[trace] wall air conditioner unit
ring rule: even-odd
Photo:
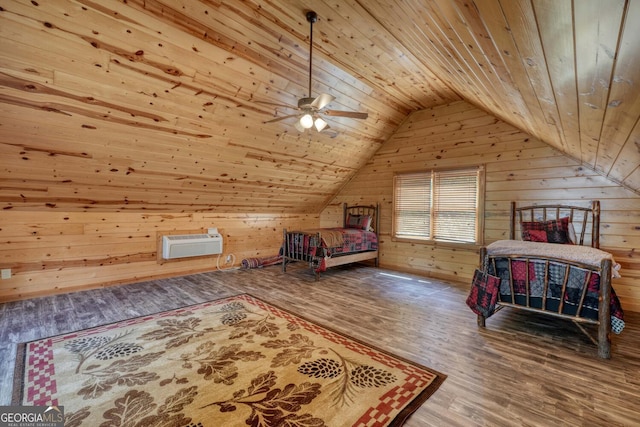
[[[177,235],[169,235],[163,236],[162,255],[162,259],[173,259],[209,255],[221,254],[223,251],[223,237],[219,234],[199,234]]]

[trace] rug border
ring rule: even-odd
[[[246,296],[264,303],[298,318],[365,346],[390,357],[432,373],[435,377],[432,382],[407,405],[390,423],[388,427],[402,426],[410,415],[411,415],[421,406],[437,391],[447,378],[446,374],[383,349],[331,327],[310,319],[291,310],[283,308],[279,305],[253,295],[249,293],[241,293],[235,295],[218,298],[145,314],[72,331],[64,332],[23,342],[17,343],[16,357],[13,380],[11,405],[19,405],[23,399],[24,371],[26,367],[26,348],[29,343],[59,336],[119,323],[138,318],[155,315],[166,312],[183,309],[216,301]]]
[[[154,316],[169,311],[185,309],[191,307],[225,299],[234,298],[244,295],[248,295],[259,300],[261,299],[247,293],[241,293],[233,295],[194,303],[140,315],[110,322],[103,323],[93,326],[54,334],[22,342],[16,343],[16,360],[14,370],[11,403],[13,405],[19,405],[24,396],[23,390],[24,380],[24,370],[26,367],[26,351],[27,345],[33,342],[49,339],[63,335],[77,333],[83,331],[116,324],[148,316]],[[21,378],[19,382],[16,379],[19,372]]]
[[[23,399],[23,392],[24,378],[26,366],[25,361],[27,344],[32,341],[29,341],[16,344],[16,357],[13,376],[13,380],[11,401],[10,405],[20,405],[20,403]]]
[[[280,306],[248,293],[247,292],[239,295],[247,295],[257,300],[261,301],[289,314],[302,319],[310,323],[318,326],[349,339],[355,342],[403,362],[420,368],[435,375],[434,380],[403,409],[388,425],[388,427],[398,427],[403,425],[407,419],[439,389],[447,377],[447,375],[431,368],[380,348],[360,339],[354,337],[347,333],[339,331],[332,327],[323,324],[291,311],[290,309],[285,309]]]

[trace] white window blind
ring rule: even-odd
[[[474,243],[478,241],[479,195],[481,168],[434,171],[396,175],[394,182],[394,237],[398,238],[466,243]]]
[[[394,188],[400,191],[395,191],[394,201],[395,235],[402,238],[421,239],[426,239],[430,238],[431,232],[431,175],[423,173],[396,175],[395,180]]]

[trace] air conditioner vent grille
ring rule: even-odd
[[[181,240],[202,239],[206,239],[212,237],[207,234],[190,234],[188,235],[183,235],[167,236],[163,236],[165,237],[169,240],[175,240],[173,241]]]
[[[223,237],[219,234],[189,234],[185,235],[167,235],[163,236],[162,253],[162,258],[167,259],[184,258],[209,255],[221,254],[223,251]]]

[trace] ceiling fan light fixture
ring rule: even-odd
[[[314,125],[314,121],[312,116],[311,115],[307,113],[302,116],[299,121],[300,125],[305,129],[309,129],[310,128]]]
[[[327,122],[323,120],[324,119],[317,117],[314,123],[314,125],[315,127],[318,132],[320,132],[327,126]]]
[[[328,110],[324,110],[326,106],[337,99],[333,96],[322,92],[317,98],[312,96],[313,45],[313,24],[317,22],[318,18],[317,14],[312,11],[308,11],[305,16],[310,25],[309,32],[309,78],[308,95],[298,100],[297,107],[289,105],[284,105],[263,101],[256,101],[263,103],[288,108],[296,109],[300,113],[286,115],[263,122],[266,123],[278,122],[293,117],[297,117],[293,127],[301,133],[315,126],[316,130],[320,132],[326,129],[331,129],[330,125],[324,120],[318,117],[319,115],[343,117],[357,119],[367,119],[368,114],[354,111]]]

